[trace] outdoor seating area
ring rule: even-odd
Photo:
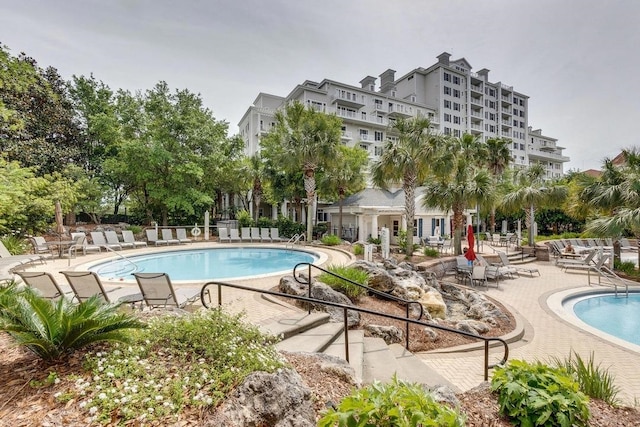
[[[610,251],[614,248],[614,238],[589,238],[583,239],[576,238],[572,239],[564,239],[554,240],[546,242],[555,258],[568,258],[580,256],[594,250],[599,250]],[[621,251],[636,252],[639,247],[631,245],[628,238],[620,238],[619,241]]]
[[[236,228],[218,227],[218,238],[221,243],[234,243],[247,242],[254,243],[258,242],[263,243],[275,243],[284,241],[286,240],[280,237],[278,228],[274,227],[270,228],[248,227],[241,227],[240,231]]]

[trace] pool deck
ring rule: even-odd
[[[509,359],[523,359],[529,361],[549,361],[552,356],[563,359],[573,351],[588,359],[592,352],[598,362],[615,376],[615,383],[620,389],[619,397],[625,404],[632,405],[636,398],[640,399],[640,352],[636,346],[617,344],[577,326],[569,313],[564,312],[560,304],[563,296],[575,291],[599,289],[595,286],[588,287],[587,274],[579,271],[564,272],[551,262],[537,262],[529,265],[539,268],[541,276],[527,277],[527,275],[501,281],[499,288],[491,287],[481,291],[501,302],[521,320],[524,327],[524,336],[520,340],[509,345],[510,351]],[[468,390],[483,382],[483,350],[453,353],[423,353],[419,355],[423,362],[440,373],[461,390]],[[272,318],[300,312],[286,304],[276,304],[262,298],[260,294],[231,289],[223,289],[223,301],[229,312],[244,312],[247,320],[258,324]],[[34,271],[48,271],[52,273],[64,289],[69,289],[60,271],[86,269],[87,264],[115,256],[104,252],[100,254],[90,254],[72,259],[69,267],[67,259],[55,259],[28,269]],[[239,281],[228,281],[263,289],[273,288],[279,281],[279,275]],[[310,247],[327,254],[326,264],[347,264],[353,259],[350,255],[338,250]],[[106,284],[107,289],[116,289],[110,294],[115,297],[138,292],[136,283],[118,282]],[[174,246],[169,248],[193,248],[238,246],[238,244],[223,244],[208,242],[196,242],[188,245]],[[166,250],[165,246],[123,251],[123,256]],[[492,349],[492,364],[501,357],[501,349]],[[180,287],[200,289],[203,282],[189,284],[179,284]],[[284,245],[258,244],[262,247],[270,246],[284,247]]]

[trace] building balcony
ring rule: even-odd
[[[470,98],[470,100],[471,104],[476,105],[481,107],[483,106],[482,99],[478,98]]]
[[[342,135],[341,138],[345,140],[351,140],[353,138],[352,133],[353,132],[347,131],[342,131]]]
[[[502,120],[501,123],[504,126],[512,127],[511,121],[509,120]]]
[[[513,91],[513,87],[508,85],[504,84],[501,83],[501,88],[506,91]]]
[[[331,102],[334,104],[338,104],[349,107],[357,109],[361,108],[365,106],[363,99],[362,101],[362,96],[359,96],[355,93],[348,92],[344,94],[335,95],[331,97]]]
[[[472,117],[480,119],[483,119],[483,117],[482,113],[478,111],[472,110],[470,114]]]
[[[545,152],[540,150],[534,150],[532,149],[527,152],[529,158],[537,160],[548,161],[566,162],[570,161],[570,158],[561,154]]]
[[[508,104],[512,104],[512,100],[510,96],[506,96],[504,95],[502,96],[501,97],[501,101],[504,103]]]
[[[402,105],[397,104],[393,104],[388,106],[388,113],[390,117],[392,117],[407,118],[412,117],[412,112],[409,111],[409,109]]]
[[[473,93],[474,92],[482,94],[483,93],[481,85],[477,85],[472,84],[470,85],[470,89]]]
[[[470,126],[471,130],[483,131],[483,128],[481,124],[477,124],[473,123]]]
[[[388,109],[385,108],[383,104],[378,103],[374,103],[373,107],[372,108],[372,112],[377,113],[387,114],[388,113]]]

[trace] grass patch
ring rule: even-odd
[[[327,273],[323,273],[317,279],[328,285],[337,291],[345,294],[352,300],[356,300],[363,295],[366,294],[366,290],[361,287]],[[327,268],[330,272],[343,277],[360,284],[366,285],[368,281],[369,275],[365,271],[351,267],[332,265]]]
[[[342,243],[342,241],[339,236],[335,235],[326,235],[321,238],[322,245],[323,244],[329,246],[334,246],[338,245]]]

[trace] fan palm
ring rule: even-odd
[[[395,140],[389,139],[385,145],[383,153],[378,160],[373,164],[371,169],[372,180],[375,185],[385,189],[391,184],[402,183],[405,200],[405,217],[407,225],[407,237],[410,243],[406,245],[406,255],[411,257],[413,250],[413,245],[415,206],[415,188],[425,180],[430,169],[431,157],[435,151],[439,138],[430,131],[431,122],[425,117],[416,117],[408,120],[399,119],[393,123],[390,129],[390,133],[396,133],[399,137]]]
[[[489,169],[496,184],[496,188],[511,160],[511,153],[509,149],[511,142],[511,140],[507,138],[491,138],[486,141],[486,153],[485,164]],[[492,199],[490,209],[491,207],[490,228],[492,233],[495,233],[495,223],[496,201]]]
[[[31,288],[19,289],[13,285],[0,292],[0,330],[10,333],[19,345],[25,346],[41,358],[47,360],[54,360],[73,350],[98,342],[107,341],[126,341],[127,337],[124,330],[134,328],[142,328],[146,326],[129,314],[118,312],[118,305],[105,304],[100,298],[94,297],[77,304],[66,298],[53,301],[42,298]]]

